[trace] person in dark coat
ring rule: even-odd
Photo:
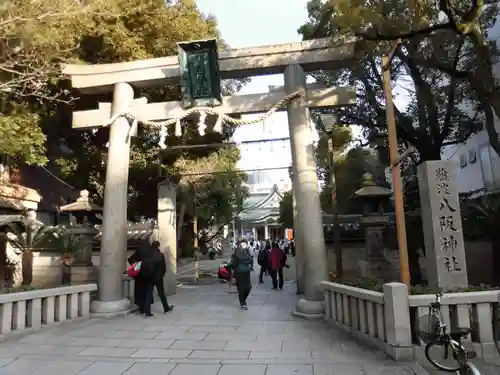
[[[151,246],[145,247],[146,251],[142,255],[141,261],[142,263],[139,275],[142,279],[144,283],[143,286],[143,298],[142,311],[145,315],[146,318],[152,317],[151,306],[153,303],[153,293],[155,284],[159,277],[159,263],[156,250]]]
[[[146,287],[147,281],[144,277],[143,272],[140,272],[134,279],[134,302],[138,307],[141,314],[145,313],[144,308],[144,304]],[[143,262],[146,258],[150,257],[154,254],[153,249],[150,244],[146,243],[140,246],[128,259],[128,263],[131,265],[138,262]],[[153,303],[153,301],[150,302]]]
[[[250,273],[253,269],[253,258],[249,251],[247,243],[242,241],[237,246],[232,255],[230,266],[234,272],[240,305],[242,310],[246,310],[248,309],[246,300],[249,295],[252,288]]]
[[[267,274],[267,266],[269,261],[268,258],[270,250],[270,246],[268,247],[266,243],[266,246],[260,250],[260,251],[258,255],[257,262],[260,266],[259,281],[260,284],[264,283],[263,278],[264,274]]]
[[[169,306],[165,292],[164,285],[164,277],[166,273],[166,262],[164,254],[160,251],[160,244],[157,240],[152,243],[152,246],[155,250],[155,263],[157,276],[155,280],[154,284],[158,292],[158,294],[163,306],[164,312],[165,313],[172,311],[174,307],[174,305]]]

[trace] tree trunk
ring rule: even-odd
[[[186,208],[186,204],[182,202],[179,215],[179,219],[177,225],[177,255],[179,258],[182,254],[182,250],[181,242],[183,231],[184,224],[184,220]]]
[[[496,286],[500,286],[500,235],[496,235],[494,233],[491,237],[492,253],[492,275],[493,281]]]
[[[4,288],[6,286],[7,272],[7,256],[6,249],[7,241],[4,237],[3,239],[0,239],[0,288]]]
[[[33,276],[33,253],[31,250],[23,251],[22,258],[21,266],[22,270],[22,284],[25,285],[30,285],[32,284]]]
[[[420,266],[419,259],[418,249],[412,246],[411,245],[408,249],[409,264],[411,280],[411,285],[419,285],[424,284],[424,282]]]

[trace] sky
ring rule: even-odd
[[[197,0],[197,5],[203,13],[215,15],[223,38],[231,48],[240,48],[301,41],[301,37],[297,34],[297,29],[307,21],[307,0]],[[288,167],[291,163],[290,147],[288,142],[281,142],[244,145],[240,146],[241,158],[238,167],[244,169]],[[237,142],[251,140],[289,137],[286,112],[278,112],[262,124],[249,125],[238,128],[233,138]],[[282,74],[273,76],[253,77],[251,83],[245,86],[241,92],[243,94],[268,92],[268,85],[284,85]],[[278,180],[288,176],[288,169],[269,171],[271,175]]]

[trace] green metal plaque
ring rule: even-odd
[[[181,80],[181,84],[183,96],[184,106],[188,108],[199,106],[207,106],[214,107],[222,104],[220,71],[219,70],[217,44],[214,38],[209,40],[203,40],[178,43],[179,51],[179,60]]]

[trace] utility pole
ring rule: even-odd
[[[397,233],[397,237],[399,246],[400,268],[400,278],[401,282],[407,285],[409,293],[411,284],[409,267],[407,241],[406,230],[404,204],[401,177],[400,161],[402,160],[401,155],[399,155],[398,146],[396,125],[393,100],[391,85],[391,72],[390,67],[392,59],[396,50],[402,41],[398,41],[396,45],[392,50],[390,54],[382,56],[382,65],[384,93],[386,104],[386,114],[390,159],[392,170],[392,181],[395,205],[395,210]]]

